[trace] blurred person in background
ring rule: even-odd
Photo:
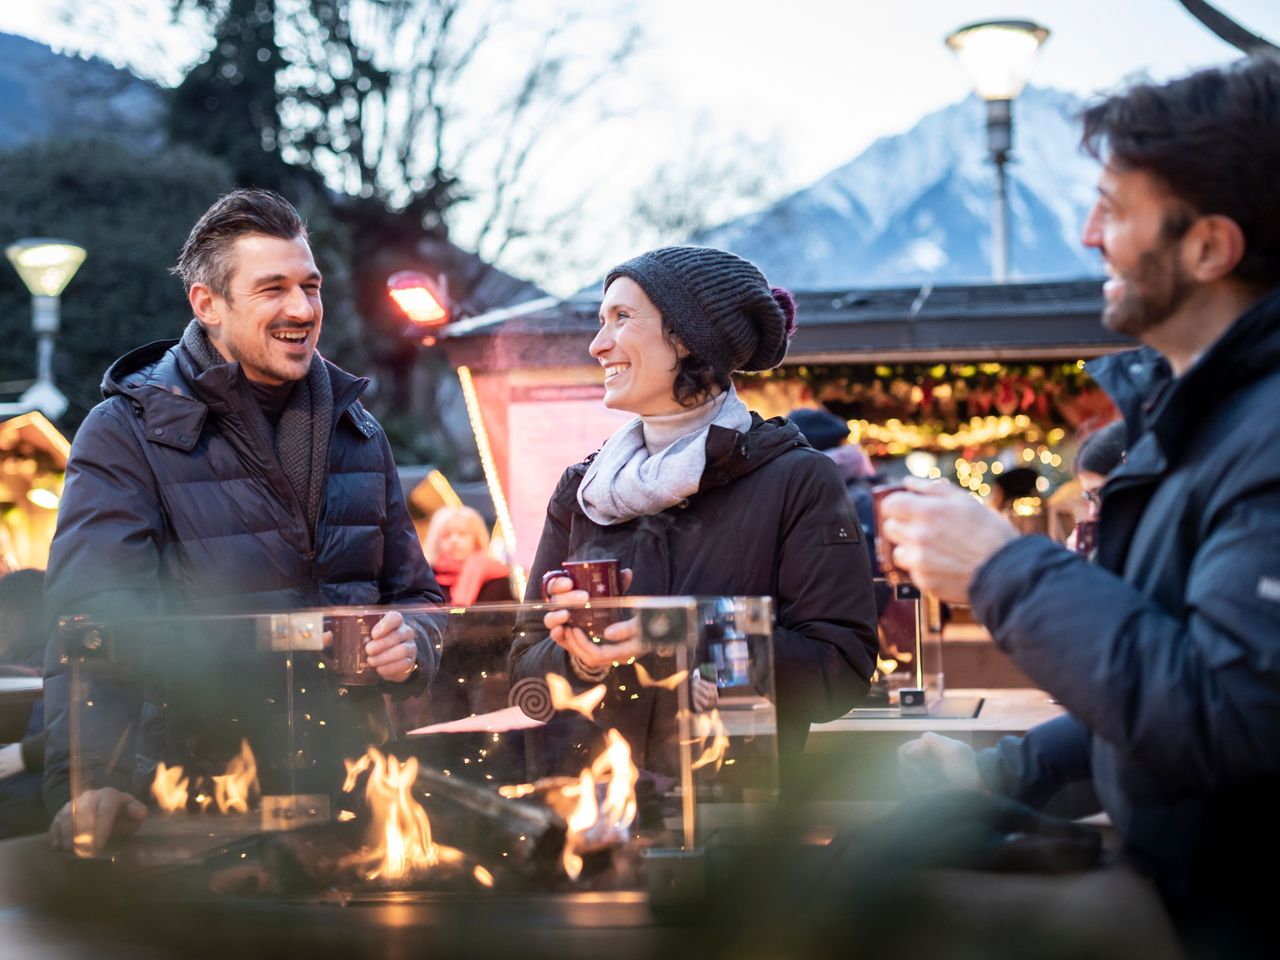
[[[425,692],[412,697],[387,700],[394,728],[401,734],[428,724],[453,720],[506,706],[505,658],[510,644],[509,630],[503,628],[501,613],[489,619],[478,612],[450,615],[445,621],[438,672]],[[454,608],[514,601],[508,566],[489,555],[490,537],[483,517],[468,506],[445,507],[433,512],[423,538],[423,549],[444,595],[444,603]]]
[[[1126,435],[1124,420],[1115,420],[1105,425],[1087,436],[1078,448],[1074,464],[1074,473],[1081,490],[1081,496],[1086,505],[1086,519],[1096,519],[1101,512],[1102,490],[1110,474],[1124,461]]]
[[[33,705],[20,742],[0,744],[0,839],[43,832],[47,823],[41,789],[45,739],[43,700],[37,700]],[[44,661],[46,640],[42,622],[43,571],[23,568],[0,576],[0,676],[19,677],[40,677]]]
[[[1067,548],[1077,551],[1082,521],[1090,532],[1090,543],[1101,512],[1102,491],[1108,477],[1123,462],[1125,453],[1125,425],[1121,419],[1109,423],[1089,434],[1078,448],[1074,462],[1074,478],[1079,488],[1083,509],[1077,516],[1077,524],[1065,541]],[[1084,552],[1091,558],[1095,549],[1090,545]]]
[[[858,444],[846,442],[851,432],[847,422],[824,408],[798,408],[787,414],[787,419],[794,423],[813,447],[823,453],[836,464],[854,506],[868,551],[874,577],[880,577],[881,573],[875,545],[875,520],[871,488],[882,481],[869,458]]]
[[[489,555],[490,537],[484,520],[476,510],[466,506],[446,507],[434,511],[423,539],[424,553],[435,574],[444,594],[444,602],[457,606],[468,606],[475,603],[510,601],[514,599],[509,580],[510,572],[507,566]]]

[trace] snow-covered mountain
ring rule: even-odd
[[[693,242],[725,247],[758,263],[772,282],[803,289],[910,284],[933,280],[962,281],[991,278],[991,225],[994,172],[986,146],[985,104],[972,96],[923,118],[909,132],[876,141],[858,157],[815,183],[755,213],[729,222],[695,237]],[[1080,230],[1093,198],[1098,164],[1079,150],[1078,97],[1060,91],[1028,87],[1014,104],[1014,147],[1009,172],[1011,226],[1009,271],[1014,279],[1076,277],[1100,274],[1100,259],[1079,244]]]

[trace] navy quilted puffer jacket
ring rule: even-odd
[[[422,553],[401,492],[389,444],[379,425],[356,400],[368,383],[327,362],[335,400],[325,493],[314,530],[307,527],[303,510],[275,456],[264,420],[235,363],[200,372],[183,347],[171,341],[142,346],[113,364],[103,380],[105,401],[90,411],[74,442],[46,582],[46,609],[51,618],[80,614],[107,619],[164,615],[253,613],[325,606],[437,603],[442,595]],[[386,737],[384,691],[403,696],[420,694],[433,676],[438,657],[428,620],[416,618],[420,673],[409,682],[338,690],[325,675],[293,677],[296,736],[350,737],[350,743],[331,748],[348,752]],[[84,753],[110,759],[105,783],[137,791],[158,748],[135,734],[161,696],[142,681],[94,708],[102,710],[100,744],[83,744]],[[45,666],[49,731],[45,791],[51,814],[68,798],[68,680],[56,635]],[[225,659],[205,653],[209,684],[241,682]],[[330,730],[306,729],[301,718],[312,724],[325,717]]]

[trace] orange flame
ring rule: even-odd
[[[641,663],[637,662],[633,665],[639,682],[642,687],[657,687],[669,690],[675,690],[690,675],[687,670],[681,671],[659,680],[654,680],[646,668]]]
[[[215,802],[220,813],[237,812],[247,814],[251,797],[259,791],[255,759],[247,740],[242,740],[240,753],[229,762],[224,774],[211,776],[215,786],[212,797],[204,787],[202,777],[196,784],[197,792],[193,799],[202,813]],[[160,761],[150,790],[160,809],[167,813],[184,812],[191,797],[189,788],[190,782],[182,766],[169,766]]]
[[[251,794],[259,790],[255,758],[246,739],[242,741],[241,750],[238,756],[232,758],[227,766],[225,774],[213,776],[214,786],[214,799],[220,812],[225,814],[230,811],[245,813],[249,812],[249,802]]]
[[[402,763],[394,756],[386,756],[371,746],[357,761],[346,761],[347,775],[343,790],[349,792],[362,772],[369,771],[365,791],[371,814],[367,848],[356,854],[352,861],[359,864],[367,879],[401,880],[440,864],[462,862],[464,856],[459,850],[434,843],[426,810],[413,797],[411,792],[417,778],[419,763],[413,756]]]
[[[520,784],[516,785],[504,785],[499,788],[499,794],[503,797],[509,799],[517,799],[537,792],[537,786],[533,784]]]
[[[576,697],[568,680],[557,674],[546,674],[546,679],[552,705],[555,710],[572,710],[578,712],[588,720],[592,720],[592,713],[600,704],[606,695],[606,687],[602,684],[593,687]]]
[[[712,764],[719,770],[730,745],[728,731],[720,717],[718,709],[714,708],[707,712],[700,712],[693,715],[694,735],[693,743],[697,743],[702,750],[701,756],[691,765],[694,770]]]
[[[181,812],[185,809],[189,794],[188,789],[189,779],[183,776],[183,766],[169,767],[161,760],[157,765],[151,791],[161,810],[167,813]]]
[[[577,803],[567,819],[566,840],[561,862],[570,879],[577,879],[583,867],[582,852],[626,837],[626,833],[637,813],[635,786],[640,773],[632,761],[629,743],[614,729],[606,733],[607,747],[587,770],[582,771],[576,784],[564,788],[565,797],[577,797]],[[603,804],[597,800],[597,783],[607,783]]]
[[[886,659],[882,658],[877,655],[877,669],[883,675],[887,675],[892,673],[897,670],[899,664],[896,659]]]

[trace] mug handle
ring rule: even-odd
[[[544,602],[551,599],[548,591],[549,583],[553,578],[560,577],[570,578],[568,572],[562,569],[553,569],[544,573],[541,579],[541,595]]]

